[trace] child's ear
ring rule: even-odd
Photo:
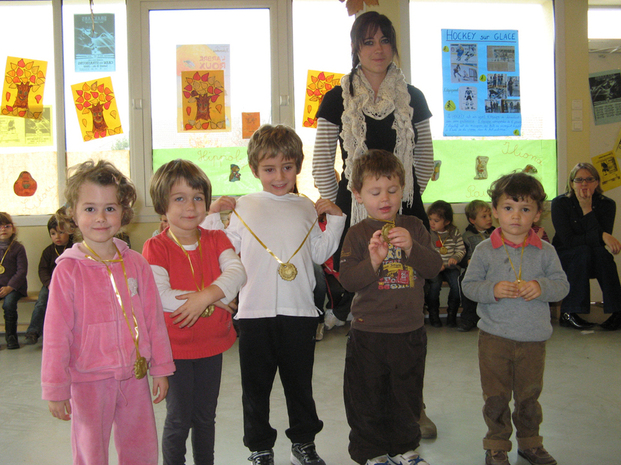
[[[352,193],[353,193],[356,200],[359,204],[362,204],[363,202],[362,198],[360,194],[360,193],[353,189],[352,188]]]
[[[469,223],[474,225],[476,219],[475,219],[468,217],[468,219]]]
[[[254,176],[254,177],[258,179],[259,177],[256,172],[254,168],[251,165],[250,167],[251,171]]]

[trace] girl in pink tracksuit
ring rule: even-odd
[[[52,279],[43,339],[42,381],[43,400],[48,400],[49,409],[53,416],[62,420],[72,420],[71,430],[74,465],[107,465],[110,435],[114,424],[114,437],[120,465],[157,464],[158,446],[154,414],[151,404],[151,392],[155,397],[154,404],[163,401],[168,389],[167,378],[175,369],[159,296],[150,267],[142,256],[114,237],[122,226],[129,223],[133,215],[132,207],[137,193],[130,180],[107,161],[89,161],[80,165],[66,183],[67,213],[79,230],[83,238],[59,257]],[[153,386],[151,391],[146,374],[148,370],[153,378]]]

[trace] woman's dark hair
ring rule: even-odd
[[[364,40],[375,35],[379,28],[385,37],[389,40],[394,56],[399,58],[396,39],[396,32],[392,23],[388,17],[375,11],[369,11],[357,17],[352,26],[350,34],[351,39],[352,69],[349,81],[349,91],[352,97],[354,93],[353,86],[353,78],[360,60],[358,55]]]

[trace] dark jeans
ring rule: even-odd
[[[329,304],[335,317],[342,321],[346,321],[349,315],[351,308],[351,303],[355,294],[344,289],[339,280],[334,275],[326,274],[326,278],[330,294],[330,300]]]
[[[359,464],[365,464],[367,460],[384,454],[397,455],[418,448],[421,437],[419,423],[422,406],[422,396],[427,344],[427,335],[424,327],[412,332],[392,334],[368,332],[352,329],[348,336],[345,365],[344,382],[344,399],[348,423],[351,429],[349,437],[349,452],[352,459]]]
[[[427,308],[430,313],[439,311],[440,301],[440,293],[443,281],[447,281],[450,287],[448,299],[448,312],[452,311],[457,312],[460,305],[460,289],[459,282],[460,270],[457,268],[447,268],[439,273],[436,277],[428,280],[429,285],[426,297]]]
[[[479,321],[479,318],[476,311],[477,307],[477,303],[473,301],[468,298],[461,291],[461,308],[462,306],[461,319],[466,320],[475,324]],[[461,284],[466,273],[462,273],[459,278],[460,290],[461,288]]]
[[[186,443],[190,429],[192,429],[192,437],[193,461],[195,465],[214,465],[215,421],[217,401],[220,388],[222,364],[222,353],[211,357],[196,359],[175,359],[176,371],[169,379],[169,389],[166,399],[167,414],[164,426],[162,442],[163,465],[185,465]]]
[[[312,391],[312,379],[314,360],[315,336],[318,318],[310,317],[278,316],[273,318],[239,319],[239,347],[242,389],[242,400],[244,420],[244,443],[252,452],[274,448],[277,432],[270,424],[269,418],[270,408],[270,396],[277,369],[283,386],[289,419],[289,427],[285,433],[292,443],[304,443],[314,441],[316,435],[323,427],[323,422],[318,419]]]
[[[313,292],[314,296],[314,303],[319,312],[320,316],[323,317],[324,311],[324,307],[327,291],[327,286],[325,274],[321,265],[313,263],[313,267],[316,284]]]
[[[14,290],[4,297],[2,306],[4,313],[6,338],[12,335],[17,335],[17,322],[18,318],[17,309],[17,303],[19,299],[23,297],[22,294],[15,290]]]
[[[557,251],[563,268],[566,274],[570,287],[569,293],[563,300],[561,306],[561,313],[590,313],[590,278],[596,278],[601,288],[604,302],[604,313],[611,313],[621,311],[621,285],[616,264],[612,255],[603,246],[593,247],[584,245],[568,250]]]
[[[35,304],[31,319],[29,326],[27,330],[27,334],[31,333],[35,334],[40,337],[43,333],[43,328],[45,315],[49,293],[49,290],[47,286],[42,286],[38,296],[37,302]]]

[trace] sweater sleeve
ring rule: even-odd
[[[335,166],[336,150],[338,142],[339,126],[330,122],[323,118],[318,118],[312,165],[312,174],[316,185],[322,198],[330,199],[333,203],[336,200],[338,189],[335,173]]]
[[[464,257],[466,253],[466,248],[460,232],[457,228],[454,233],[455,248],[453,256],[457,262],[459,264]]]
[[[222,273],[212,284],[217,286],[225,293],[225,298],[220,300],[225,304],[231,302],[237,295],[242,286],[246,283],[246,274],[245,269],[238,255],[231,249],[226,249],[219,255],[219,265]]]
[[[487,249],[479,245],[474,251],[472,258],[469,264],[462,282],[462,290],[465,296],[474,302],[487,303],[495,303],[494,291],[494,287],[497,281],[493,280],[487,280],[489,257],[486,256]]]
[[[362,235],[362,229],[353,227],[347,231],[344,241],[341,253],[341,257],[339,273],[339,281],[346,290],[350,292],[356,292],[378,281],[378,274],[373,268],[368,250],[368,243]]]
[[[421,278],[430,279],[438,275],[443,264],[442,256],[438,253],[433,244],[431,236],[419,219],[415,218],[409,218],[415,221],[415,224],[410,231],[413,243],[411,251],[406,264],[412,267]]]
[[[545,243],[543,245],[545,253],[543,263],[543,276],[536,279],[540,286],[541,290],[541,294],[537,299],[546,302],[556,302],[561,300],[569,293],[569,284],[566,277],[557,254],[551,245]]]
[[[614,201],[606,202],[598,202],[597,211],[595,209],[584,216],[573,205],[574,199],[563,196],[559,196],[552,201],[552,219],[555,230],[555,233],[558,238],[555,242],[560,244],[566,248],[574,248],[583,245],[604,245],[602,236],[604,232],[612,231],[616,209]]]
[[[27,283],[28,263],[26,251],[22,244],[16,242],[14,246],[16,247],[16,264],[17,268],[16,271],[10,279],[7,285],[20,292],[27,293]]]
[[[423,194],[430,179],[433,173],[434,165],[434,157],[432,140],[429,119],[427,119],[415,124],[415,128],[417,132],[417,141],[414,150],[414,166],[417,179],[420,189],[420,194]]]
[[[42,253],[39,264],[38,268],[38,272],[39,278],[43,286],[49,287],[51,282],[52,271],[54,267],[54,262],[56,257],[56,253],[54,251],[54,244],[50,245]]]

